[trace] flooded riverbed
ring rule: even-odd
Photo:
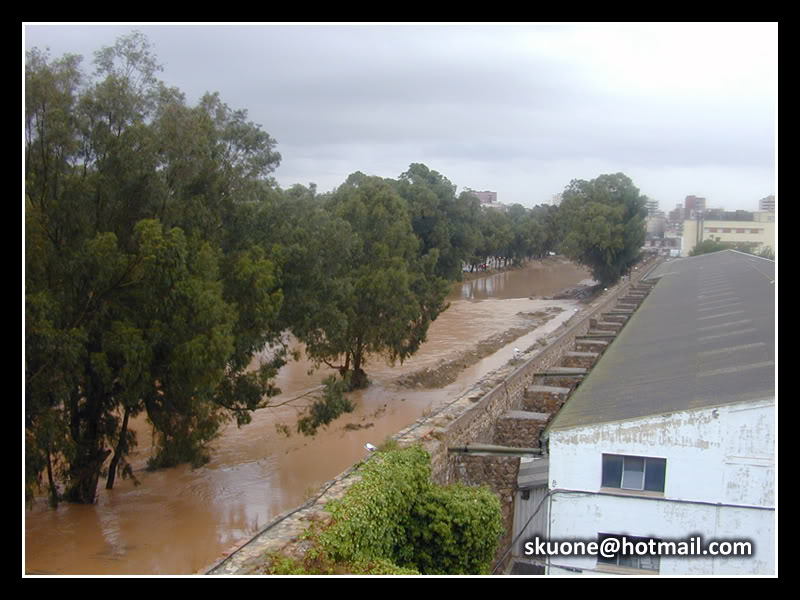
[[[25,569],[27,573],[77,574],[189,574],[211,565],[222,553],[254,534],[278,514],[302,503],[320,486],[365,456],[364,443],[378,444],[429,411],[456,398],[480,378],[512,359],[506,347],[463,370],[454,383],[439,389],[405,389],[392,383],[401,375],[436,365],[494,334],[513,328],[523,321],[519,313],[530,313],[550,305],[566,309],[523,340],[527,343],[559,326],[571,313],[575,302],[532,300],[529,296],[545,296],[586,279],[589,273],[573,265],[551,261],[546,265],[533,265],[455,285],[449,299],[451,306],[431,325],[427,341],[416,355],[394,368],[377,359],[367,363],[365,369],[373,384],[367,389],[351,394],[357,410],[338,419],[312,439],[293,432],[289,438],[278,433],[275,425],[285,425],[294,431],[298,408],[286,407],[256,411],[252,423],[240,429],[231,424],[215,443],[211,462],[197,470],[186,465],[154,473],[143,470],[150,453],[150,431],[143,417],[134,424],[140,443],[131,461],[141,486],[118,479],[113,490],[98,489],[97,504],[88,506],[61,504],[55,511],[48,508],[44,498],[25,511]],[[276,382],[283,392],[274,403],[299,396],[313,388],[331,371],[324,369],[308,375],[309,363],[304,358],[283,368]]]

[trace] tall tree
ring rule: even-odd
[[[422,254],[429,254],[434,248],[438,250],[438,260],[434,271],[441,277],[453,280],[461,280],[462,265],[473,253],[478,242],[479,230],[479,201],[472,195],[463,193],[456,197],[456,187],[445,177],[436,171],[432,171],[425,164],[415,163],[397,179],[397,188],[401,196],[407,201],[413,230],[422,242]]]
[[[413,232],[406,202],[396,191],[394,182],[354,172],[324,203],[331,220],[325,227],[335,235],[337,253],[329,260],[325,259],[328,281],[317,290],[309,290],[302,305],[316,309],[305,311],[308,316],[294,331],[306,345],[309,356],[319,364],[327,364],[349,378],[353,388],[367,385],[365,366],[370,356],[382,355],[392,362],[404,359],[416,352],[425,339],[429,325],[446,307],[444,299],[450,289],[448,283],[435,274],[438,255],[437,248],[421,255],[419,241]]]
[[[136,443],[128,422],[144,410],[157,431],[156,467],[186,460],[202,460],[205,444],[216,435],[221,423],[232,416],[241,424],[276,391],[271,380],[283,359],[281,353],[255,371],[247,369],[253,354],[278,338],[277,322],[281,302],[280,275],[269,245],[256,243],[253,228],[247,226],[258,202],[269,196],[270,174],[279,162],[272,138],[246,119],[245,111],[232,111],[214,95],[206,95],[195,109],[186,107],[181,92],[166,88],[155,76],[159,66],[144,35],[134,33],[95,53],[96,80],[87,80],[80,70],[80,57],[68,56],[54,61],[36,49],[26,55],[25,157],[26,245],[26,346],[25,350],[26,482],[31,484],[46,470],[52,499],[93,502],[99,477],[108,468],[110,488],[117,473],[131,474],[125,459]]]
[[[562,247],[564,254],[591,269],[595,279],[604,284],[614,283],[638,261],[645,238],[645,224],[646,208],[644,200],[630,178],[621,173],[610,175],[603,175],[591,181],[573,180],[565,190],[560,208],[567,230]]]

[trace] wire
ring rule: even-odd
[[[494,575],[512,550],[515,544],[524,533],[530,523],[539,511],[546,500],[557,493],[593,495],[583,491],[554,489],[556,490],[550,490],[541,501],[526,523],[521,529],[519,534],[512,540],[509,547],[497,563],[491,574]]]

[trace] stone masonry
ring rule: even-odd
[[[550,412],[510,411],[498,418],[495,427],[494,445],[526,448],[537,448],[539,444],[539,436],[548,423]]]
[[[553,414],[558,411],[568,398],[571,391],[570,387],[560,387],[535,385],[527,388],[525,395],[522,399],[522,406],[523,410],[538,413],[542,413]]]
[[[505,532],[499,543],[494,563],[501,559],[506,550],[510,545],[513,532],[513,502],[519,471],[520,457],[485,455],[458,455],[455,460],[457,477],[460,483],[471,486],[487,485],[501,501],[501,510]]]

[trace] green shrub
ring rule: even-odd
[[[314,557],[328,557],[340,564],[349,564],[353,572],[366,573],[477,574],[488,573],[503,527],[499,501],[485,485],[479,488],[460,485],[440,486],[430,481],[430,455],[420,447],[414,446],[401,450],[392,450],[376,455],[361,471],[362,479],[351,487],[341,500],[329,502],[327,509],[333,516],[332,525],[318,536],[319,547]]]
[[[398,563],[413,563],[420,572],[427,574],[488,574],[497,546],[497,540],[504,530],[502,522],[500,500],[485,486],[475,488],[459,484],[445,487],[433,485],[413,506],[406,530],[410,555],[404,556]]]
[[[406,520],[416,499],[426,493],[431,485],[429,454],[419,447],[411,447],[406,449],[378,454],[360,470],[362,479],[351,487],[342,499],[329,502],[326,508],[333,516],[333,525],[320,535],[320,543],[335,561],[355,562],[386,558],[393,559],[397,548],[406,545]]]

